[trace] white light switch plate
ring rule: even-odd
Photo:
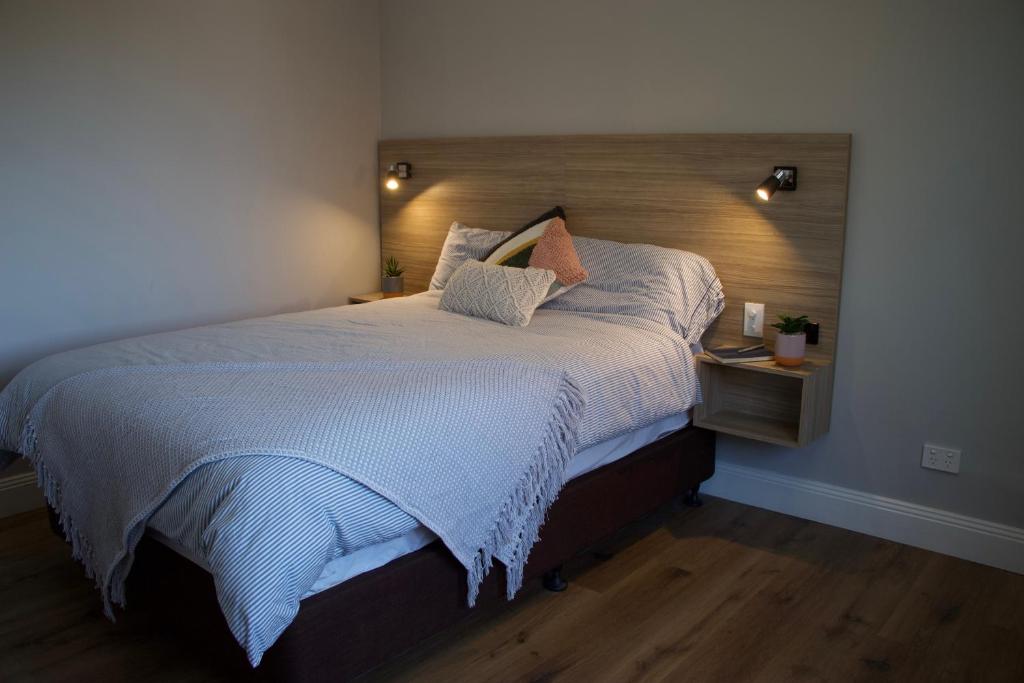
[[[961,457],[961,450],[937,446],[929,444],[924,444],[922,452],[922,459],[921,463],[922,467],[955,474],[959,472]]]
[[[756,303],[746,302],[744,311],[743,336],[759,337],[763,337],[764,311],[764,303]]]

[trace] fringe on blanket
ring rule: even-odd
[[[128,530],[129,538],[124,546],[130,550],[115,560],[114,564],[103,571],[97,569],[92,547],[86,536],[81,533],[74,519],[63,505],[61,483],[50,473],[37,452],[37,434],[31,419],[26,419],[22,435],[21,452],[34,468],[38,483],[47,502],[55,511],[65,539],[71,546],[73,558],[81,563],[87,577],[93,579],[101,595],[104,615],[112,621],[116,621],[113,607],[115,603],[123,609],[126,605],[126,582],[134,557],[133,549],[145,528],[137,523]]]
[[[115,620],[109,587],[109,582],[104,579],[94,566],[92,547],[85,536],[80,533],[74,520],[63,507],[61,484],[48,470],[37,452],[37,436],[32,420],[26,420],[23,431],[20,451],[29,461],[35,471],[38,483],[46,500],[56,513],[65,539],[71,546],[73,558],[82,564],[87,577],[94,580],[103,600],[104,614],[113,621]],[[117,604],[124,605],[123,585],[117,596]]]
[[[584,404],[582,391],[567,374],[563,374],[552,413],[544,428],[538,455],[499,512],[484,546],[477,551],[468,570],[468,586],[467,601],[470,607],[474,606],[482,583],[493,565],[493,558],[500,555],[506,566],[507,581],[506,594],[511,601],[522,585],[524,568],[530,551],[537,540],[548,510],[557,497],[565,481],[565,473],[576,448],[577,430]],[[56,512],[65,538],[71,544],[73,557],[83,565],[87,577],[94,579],[102,597],[105,615],[114,621],[113,604],[125,606],[125,582],[133,560],[131,551],[102,572],[96,570],[90,542],[78,531],[75,521],[63,507],[60,483],[51,475],[37,453],[37,436],[31,420],[26,420],[22,436],[21,451],[33,466],[46,499]],[[131,528],[128,534],[137,534],[137,529]],[[135,547],[129,540],[128,548]]]
[[[583,392],[567,374],[563,374],[552,414],[544,428],[538,456],[517,486],[511,497],[504,503],[490,531],[485,545],[478,550],[468,571],[468,606],[474,607],[482,583],[492,566],[494,557],[502,553],[506,568],[507,579],[506,594],[510,601],[522,586],[524,568],[530,551],[537,540],[548,510],[557,497],[565,482],[565,473],[576,448],[577,430],[584,406]]]

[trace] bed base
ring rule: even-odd
[[[703,501],[699,493],[699,484],[686,492],[684,498],[684,503],[686,506],[695,508],[703,505]]]
[[[138,547],[136,560],[127,586],[130,609],[158,610],[160,620],[188,650],[188,656],[208,658],[213,667],[232,676],[263,680],[308,681],[323,680],[326,671],[332,680],[349,680],[381,664],[468,616],[465,570],[438,541],[422,549],[304,600],[296,618],[266,655],[255,673],[249,666],[240,647],[233,641],[217,603],[213,582],[209,573],[147,536]],[[699,504],[698,485],[714,473],[715,433],[691,426],[645,446],[623,459],[569,482],[553,506],[525,569],[525,582],[540,578],[548,590],[563,591],[567,584],[561,573],[562,563],[683,493],[689,504]],[[505,601],[505,569],[498,562],[482,586],[476,609],[499,609]]]

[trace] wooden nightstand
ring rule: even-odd
[[[798,368],[786,368],[769,361],[733,364],[721,364],[704,355],[698,355],[697,361],[704,402],[694,408],[694,424],[715,431],[786,446],[804,446],[829,430],[832,393],[832,367],[830,363],[808,360]]]
[[[349,298],[350,304],[358,304],[374,302],[387,298],[391,298],[405,296],[405,293],[397,293],[386,296],[381,291],[351,296]]]

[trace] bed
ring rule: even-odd
[[[442,310],[439,290],[376,303],[249,320],[115,342],[52,356],[23,371],[0,395],[0,417],[7,447],[30,457],[76,556],[95,577],[109,612],[123,602],[137,544],[144,533],[213,577],[219,609],[253,668],[290,627],[304,601],[311,602],[357,578],[392,572],[389,562],[419,553],[437,557],[437,538],[469,575],[463,604],[472,607],[491,565],[499,564],[510,600],[535,570],[525,566],[546,513],[567,480],[584,490],[592,489],[595,473],[641,452],[680,455],[666,445],[689,443],[688,410],[699,398],[692,348],[722,305],[721,287],[710,264],[696,255],[650,246],[581,239],[577,245],[594,272],[592,279],[537,311],[528,327],[515,328]],[[462,507],[477,503],[463,490],[490,489],[497,479],[499,516],[481,542]],[[442,469],[457,471],[462,480],[433,479],[410,498],[398,478],[377,475],[375,467],[394,471],[393,456],[401,459],[400,469],[431,475],[427,461],[449,459]],[[598,540],[571,515],[563,542],[550,544],[548,572],[586,539]],[[316,458],[322,441],[332,451],[368,451],[370,471]],[[704,460],[671,490],[694,489],[711,471]],[[460,508],[454,523],[440,518],[429,502],[452,497]],[[632,295],[638,267],[664,274],[660,285],[643,282],[641,294]],[[527,490],[501,489],[501,467],[527,482]],[[540,459],[514,470],[516,440]],[[517,415],[535,413],[540,420],[525,429],[515,427]],[[659,498],[644,496],[644,509]]]
[[[324,671],[331,671],[331,680],[351,680],[472,615],[475,610],[486,610],[485,617],[506,606],[503,572],[497,571],[484,582],[476,608],[465,604],[464,570],[438,541],[307,598],[293,622],[266,653],[259,668],[253,671],[225,625],[209,573],[149,536],[140,545],[128,592],[131,608],[154,610],[166,622],[168,634],[180,640],[191,656],[204,656],[232,678],[295,682],[324,680]],[[558,589],[559,583],[550,584],[551,570],[674,499],[682,498],[688,505],[699,505],[698,485],[715,474],[715,433],[688,425],[622,458],[569,482],[551,509],[525,571],[527,581]]]

